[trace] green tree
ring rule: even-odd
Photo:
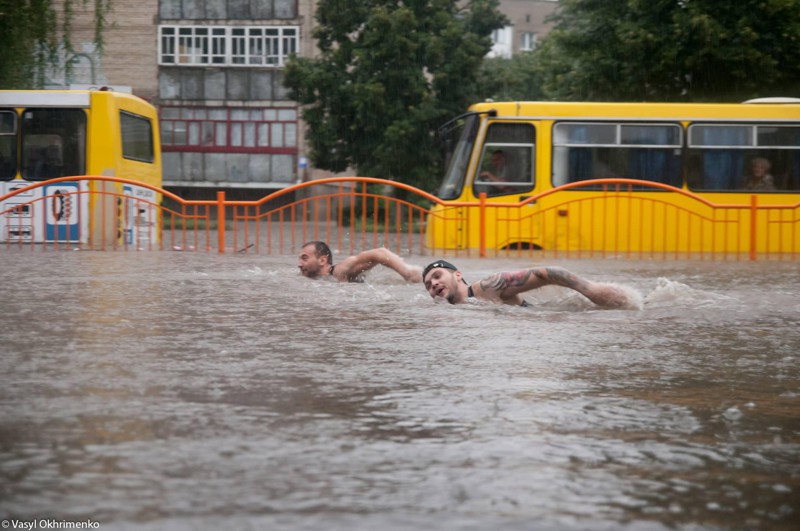
[[[797,95],[800,88],[800,3],[796,0],[633,0],[561,0],[559,12],[555,16],[556,26],[535,54],[542,81],[542,89],[549,99],[635,101],[740,101],[746,98],[781,95]]]
[[[544,95],[542,89],[541,72],[538,67],[536,57],[531,53],[525,52],[514,55],[510,58],[488,58],[483,61],[478,77],[478,96],[480,101],[491,99],[495,101],[533,101],[543,99]]]
[[[55,66],[58,59],[57,53],[60,48],[69,53],[73,52],[71,40],[71,28],[76,2],[86,5],[89,0],[65,0],[59,2],[60,12],[52,0],[0,0],[0,82],[0,89],[28,89],[43,87],[45,73],[48,67]],[[103,46],[103,31],[106,21],[106,17],[111,8],[111,0],[94,0],[94,14],[95,42],[100,54]],[[65,68],[71,68],[68,62]]]
[[[504,25],[506,18],[497,11],[498,0],[319,0],[316,16],[317,24],[313,36],[318,40],[319,56],[315,58],[293,58],[287,63],[285,81],[291,97],[304,106],[303,117],[308,127],[307,137],[314,166],[332,171],[343,171],[349,167],[357,168],[359,174],[393,179],[431,190],[441,177],[437,174],[439,156],[434,134],[437,126],[465,109],[476,98],[476,74],[483,58],[491,48],[490,32]]]

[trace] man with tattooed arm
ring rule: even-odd
[[[480,299],[498,303],[523,306],[530,305],[522,298],[521,293],[548,285],[556,285],[566,287],[579,292],[600,307],[611,309],[638,309],[641,303],[635,292],[620,286],[594,282],[584,279],[560,267],[543,267],[526,269],[518,271],[497,273],[470,285],[464,280],[461,272],[452,264],[443,260],[438,260],[426,266],[422,276],[425,288],[433,299],[442,298],[453,304],[464,303],[471,299]]]

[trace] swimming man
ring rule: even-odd
[[[470,285],[465,281],[460,271],[452,264],[443,260],[438,260],[426,266],[422,275],[425,288],[433,299],[442,298],[453,304],[463,303],[472,298],[513,305],[526,306],[530,305],[521,297],[521,293],[548,285],[556,285],[569,288],[582,294],[595,304],[604,308],[615,309],[625,308],[630,309],[639,308],[639,301],[633,299],[632,294],[621,288],[616,286],[588,281],[560,267],[548,267],[534,268],[511,272],[497,273]]]
[[[325,278],[334,279],[340,282],[363,282],[362,274],[379,264],[390,268],[397,272],[408,282],[422,282],[421,268],[407,264],[396,254],[383,247],[364,251],[356,255],[348,257],[334,266],[332,253],[327,243],[320,241],[312,241],[303,245],[298,260],[298,266],[302,275],[312,279]]]

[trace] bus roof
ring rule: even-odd
[[[535,102],[488,102],[475,104],[470,107],[469,111],[485,113],[495,109],[498,118],[506,117],[548,119],[568,118],[577,119],[585,118],[595,120],[599,118],[618,119],[658,119],[681,120],[709,119],[722,120],[759,120],[796,121],[800,120],[800,102],[744,104],[740,103],[635,103],[613,102]]]
[[[40,91],[0,91],[0,106],[9,107],[41,107],[56,108],[60,107],[77,108],[90,108],[90,91],[65,91],[43,90]]]

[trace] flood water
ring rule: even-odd
[[[574,529],[796,529],[800,516],[800,266],[795,262],[663,262],[602,260],[454,259],[471,281],[496,271],[559,264],[590,279],[627,284],[643,294],[643,310],[600,310],[566,289],[547,287],[527,296],[534,308],[434,303],[423,290],[380,267],[362,285],[305,280],[296,270],[295,257],[179,252],[47,252],[4,249],[0,251],[3,326],[0,335],[0,518],[21,520],[95,521],[101,529],[476,530]],[[408,261],[424,266],[432,257],[411,256]]]

